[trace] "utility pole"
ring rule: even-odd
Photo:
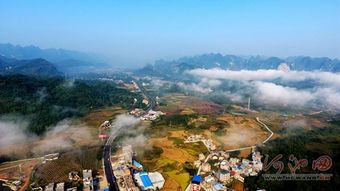
[[[249,96],[248,101],[248,110],[250,110],[250,100],[251,98]]]

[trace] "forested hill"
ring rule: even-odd
[[[46,60],[40,58],[36,59],[26,60],[19,60],[5,57],[0,55],[0,75],[8,75],[19,74],[35,76],[44,76],[48,77],[57,76],[63,76],[63,73],[59,71],[58,70],[53,64]]]
[[[130,107],[133,103],[135,98],[142,100],[140,95],[132,93],[124,89],[118,88],[113,83],[97,81],[84,81],[80,80],[72,81],[59,77],[48,78],[36,77],[31,77],[20,75],[16,75],[12,76],[0,76],[0,115],[9,114],[22,115],[28,117],[30,122],[28,130],[37,134],[42,134],[47,128],[61,120],[66,118],[82,116],[94,109],[108,106],[117,105],[124,107]]]

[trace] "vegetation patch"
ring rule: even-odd
[[[185,172],[184,173],[176,170],[172,170],[174,171],[166,172],[166,174],[177,182],[181,186],[182,190],[186,190],[185,189],[189,183],[190,179],[190,177],[189,173]]]
[[[115,83],[106,82],[78,80],[74,81],[69,81],[60,77],[47,78],[39,77],[33,77],[18,75],[12,76],[0,76],[0,114],[17,114],[29,116],[30,120],[28,130],[37,134],[42,134],[46,131],[47,127],[54,125],[63,119],[67,118],[84,116],[91,111],[95,109],[117,105],[127,108],[133,104],[135,98],[142,101],[141,95],[133,93],[121,88],[116,87]]]

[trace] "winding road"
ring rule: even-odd
[[[137,81],[136,80],[136,84],[137,84],[139,89],[143,95],[147,98],[149,103],[147,108],[146,111],[147,112],[151,110],[156,106],[156,102],[154,98],[146,93],[146,91],[143,85],[141,84]]]
[[[104,166],[104,170],[107,181],[109,185],[109,190],[112,191],[119,191],[119,189],[115,176],[114,177],[111,161],[111,146],[116,137],[118,136],[122,128],[123,127],[118,127],[112,131],[110,136],[107,140],[104,146],[103,154]],[[139,87],[139,88],[144,95],[148,98],[149,104],[149,105],[146,111],[147,112],[151,110],[155,107],[156,103],[156,102],[151,96],[147,95],[145,90],[143,86],[142,86],[136,82]]]
[[[107,181],[109,185],[109,190],[112,191],[119,191],[118,184],[117,184],[115,176],[114,177],[111,163],[111,145],[106,145],[105,144],[103,153],[104,167],[105,173]]]
[[[118,136],[123,127],[121,126],[119,126],[112,130],[110,137],[107,140],[104,146],[103,155],[104,170],[107,181],[109,185],[109,190],[112,191],[119,191],[119,188],[114,175],[113,174],[112,166],[111,161],[111,146],[116,137]]]
[[[256,120],[267,129],[267,131],[271,132],[270,133],[270,136],[262,142],[264,144],[271,139],[274,134],[271,130],[272,129],[268,128],[268,126],[259,120],[259,117],[256,117]]]

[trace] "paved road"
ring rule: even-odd
[[[109,186],[109,190],[112,191],[119,191],[118,185],[117,184],[116,179],[113,174],[111,162],[110,155],[111,157],[111,145],[106,145],[105,144],[103,153],[104,167],[106,168],[104,168],[107,181]]]
[[[260,121],[261,120],[257,117],[256,116],[256,120],[261,124],[271,133],[269,137],[261,143],[265,144],[269,139],[270,141],[271,137],[275,134],[270,130],[272,129],[269,129],[267,125]]]
[[[110,155],[111,157],[111,146],[114,140],[118,135],[122,127],[117,127],[117,128],[113,130],[104,147],[103,155],[104,165],[104,169],[107,181],[108,181],[110,191],[119,191],[118,185],[117,184],[116,179],[113,174],[112,169],[111,160]],[[136,82],[139,87],[139,88],[144,95],[148,98],[149,104],[149,105],[146,111],[147,112],[151,110],[155,107],[156,103],[156,101],[150,95],[146,94],[146,91],[143,86]]]
[[[111,160],[111,146],[114,140],[118,135],[122,127],[116,127],[116,128],[112,130],[110,137],[108,138],[106,143],[104,146],[103,154],[104,166],[104,170],[107,181],[109,186],[109,190],[112,191],[119,191],[119,188],[114,175],[113,174]]]
[[[138,86],[138,87],[142,93],[143,94],[145,95],[145,98],[146,96],[149,102],[149,105],[146,110],[146,112],[150,111],[151,110],[156,106],[156,102],[154,98],[152,96],[148,95],[144,87],[143,85],[142,87],[142,83],[141,85],[137,80],[135,81]]]

